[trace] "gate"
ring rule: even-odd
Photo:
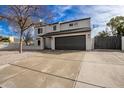
[[[121,37],[119,36],[111,36],[107,37],[95,37],[94,40],[95,38],[94,43],[94,48],[97,49],[121,49]]]

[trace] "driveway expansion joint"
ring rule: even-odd
[[[81,69],[82,65],[81,65],[83,61],[83,59],[82,59],[80,63],[79,70],[77,75],[75,79],[75,80],[79,80],[78,79]],[[73,85],[74,89],[76,86],[77,82],[75,81]],[[83,58],[83,54],[82,53],[82,58]]]
[[[40,71],[26,67],[21,66],[14,64],[9,64],[11,65],[23,68],[33,71],[45,74],[56,77],[64,79],[69,80],[76,82],[78,82],[90,85],[102,88],[106,88],[106,87],[94,84],[92,84],[90,83],[77,80],[66,77],[56,75],[49,73]]]

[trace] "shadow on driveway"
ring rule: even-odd
[[[119,50],[115,49],[95,49],[92,51],[90,52],[117,52],[124,53],[124,51]]]

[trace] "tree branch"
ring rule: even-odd
[[[23,27],[23,31],[24,31],[33,26],[34,24],[35,23],[31,23],[31,24],[24,28]]]

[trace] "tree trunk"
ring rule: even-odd
[[[22,46],[23,42],[22,35],[23,34],[21,30],[20,36],[19,49],[19,53],[22,53]]]

